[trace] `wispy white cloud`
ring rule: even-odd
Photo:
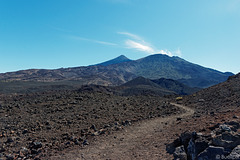
[[[129,40],[129,39],[125,41],[126,46],[129,48],[135,49],[141,51],[146,52],[150,54],[154,54],[155,50],[154,52],[154,49],[149,46],[148,46],[144,44],[139,43],[132,40]]]
[[[127,37],[124,41],[124,47],[129,49],[133,49],[139,51],[144,52],[148,54],[161,54],[171,56],[176,55],[181,56],[181,51],[179,47],[176,51],[174,51],[172,52],[166,49],[158,49],[151,44],[147,42],[141,37],[135,34],[134,34],[127,32],[116,32],[119,34],[123,35]],[[78,36],[73,36],[67,36],[71,39],[83,41],[87,41],[93,43],[101,44],[111,46],[116,46],[121,47],[121,44],[114,43],[110,42],[103,41],[92,39],[82,37]]]
[[[148,54],[162,54],[170,56],[174,55],[169,51],[167,50],[161,50],[157,49],[152,45],[151,44],[146,42],[144,39],[137,35],[127,32],[116,32],[119,34],[127,36],[130,39],[125,40],[125,44],[127,48],[134,49],[139,50],[137,51],[142,51]]]
[[[68,32],[68,33],[72,32],[72,31],[62,28],[51,25],[46,25],[53,29],[57,31],[64,32]]]
[[[114,46],[118,44],[114,43],[103,41],[91,39],[81,37],[77,36],[68,36],[72,39],[84,41],[88,41],[89,42],[101,44],[105,45],[109,45]]]
[[[173,52],[175,54],[173,55],[181,56],[182,54],[182,52],[180,48],[179,48]]]
[[[116,32],[119,34],[125,35],[136,40],[140,40],[143,41],[143,40],[140,36],[127,32]]]
[[[172,52],[171,52],[167,50],[160,50],[155,53],[160,54],[171,56],[173,56]]]

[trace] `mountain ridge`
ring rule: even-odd
[[[159,54],[155,54],[137,60],[133,60],[116,63],[109,64],[109,61],[104,62],[99,64],[105,64],[105,66],[101,65],[85,66],[66,68],[52,69],[53,70],[43,69],[37,69],[23,70],[15,72],[9,72],[0,74],[0,81],[36,81],[49,82],[71,80],[80,80],[84,84],[93,84],[109,86],[114,86],[123,84],[137,77],[141,76],[150,79],[154,79],[165,78],[170,79],[177,80],[182,83],[191,87],[196,87],[205,88],[219,83],[227,80],[229,76],[234,74],[228,72],[224,73],[219,71],[208,68],[203,67],[199,65],[191,63],[181,58],[177,57],[170,57],[166,55]],[[126,60],[125,56],[119,57]],[[114,62],[111,59],[110,62]],[[114,59],[119,59],[118,57]]]

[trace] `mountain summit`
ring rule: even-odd
[[[101,63],[95,65],[97,65],[106,66],[114,64],[118,64],[119,63],[131,61],[131,60],[126,57],[127,56],[121,55],[117,57],[108,61]]]
[[[117,64],[112,66],[114,69],[122,71],[127,71],[132,73],[137,76],[141,76],[150,79],[156,79],[165,78],[170,79],[177,80],[191,87],[195,87],[204,88],[217,84],[226,80],[230,76],[234,74],[228,72],[224,73],[213,69],[204,67],[187,61],[179,57],[175,56],[171,57],[166,55],[159,54],[155,54],[137,60],[124,63]]]

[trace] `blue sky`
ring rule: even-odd
[[[0,73],[24,69],[39,68],[54,69],[52,68],[83,66],[99,63],[116,57],[123,54],[131,59],[138,59],[155,53],[167,54],[171,56],[178,56],[191,62],[222,71],[230,71],[236,73],[240,72],[240,0],[200,0],[196,1],[190,0],[95,0],[0,0]]]

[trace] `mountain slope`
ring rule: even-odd
[[[166,55],[157,54],[153,55],[133,61],[127,61],[119,63],[119,59],[127,59],[122,56],[115,61],[108,62],[103,65],[98,65],[83,67],[64,68],[52,70],[40,69],[34,69],[0,74],[0,81],[14,81],[18,80],[25,81],[39,81],[50,82],[57,81],[76,80],[80,80],[84,84],[112,85],[120,85],[137,77],[140,76],[151,79],[167,78],[177,80],[191,87],[198,87],[202,88],[211,86],[217,84],[226,80],[233,73],[224,73],[211,69],[200,66],[186,61],[178,57],[170,57]]]
[[[153,82],[149,79],[147,79],[143,77],[138,77],[124,84],[119,87],[117,87],[117,90],[123,95],[128,95],[126,96],[133,95],[158,95],[162,96],[167,95],[171,95],[178,94],[174,92],[167,89],[168,88],[163,88],[157,84]]]
[[[145,78],[140,76],[141,77],[138,77],[120,86],[127,87],[131,87],[141,85],[145,85],[159,88],[160,86],[149,79]]]
[[[175,80],[162,78],[160,79],[153,80],[151,81],[157,84],[163,88],[165,88],[171,91],[173,91],[177,93],[178,94],[183,95],[187,95],[191,94],[200,90],[199,88],[192,88],[179,82]]]
[[[118,64],[119,63],[131,61],[131,60],[126,57],[127,56],[122,55],[118,57],[108,61],[101,63],[95,65],[97,65],[106,66],[114,64]]]
[[[74,80],[81,81],[83,85],[87,84],[108,85],[119,85],[124,83],[136,77],[134,74],[127,71],[114,69],[105,67],[106,66],[90,66],[86,67],[81,67],[54,69],[56,70],[37,69],[23,70],[15,72],[12,72],[0,74],[0,81],[8,82],[9,81],[35,81],[46,82],[65,81]]]
[[[185,85],[177,81],[171,79],[167,79],[163,78],[155,80],[151,80],[143,77],[138,77],[118,87],[118,90],[121,90],[124,94],[125,95],[130,95],[145,94],[149,94],[166,95],[175,95],[173,94],[186,95],[191,94],[200,90],[201,89],[196,88],[192,88]]]
[[[186,97],[184,101],[185,104],[191,106],[189,105],[194,105],[195,108],[201,109],[205,112],[217,111],[233,109],[240,107],[240,72],[239,74],[229,77],[227,81],[224,82],[219,84],[202,90],[193,95],[189,96]]]

